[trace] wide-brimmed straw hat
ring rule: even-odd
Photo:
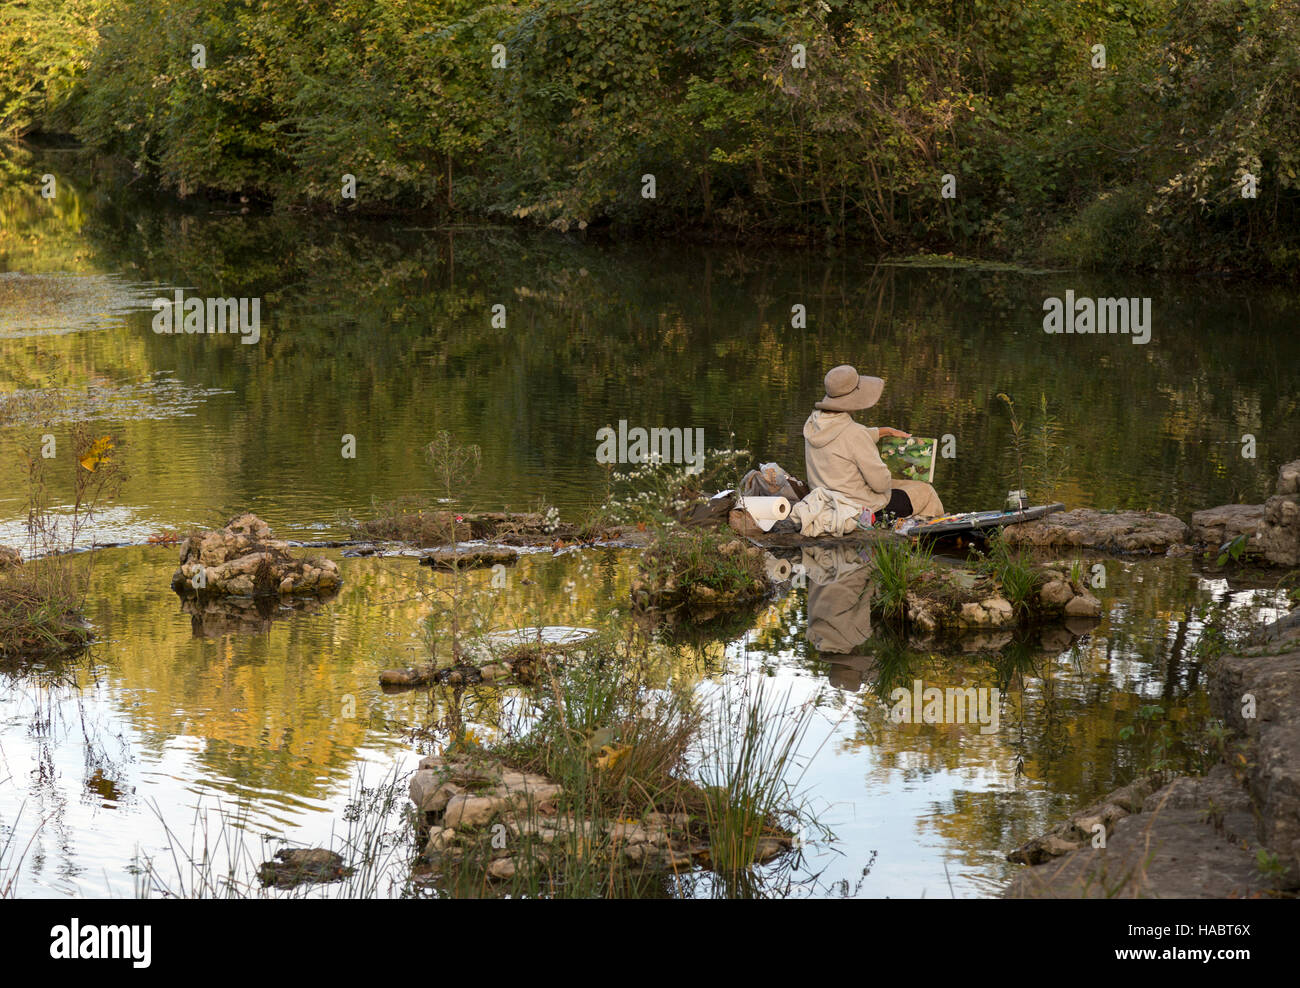
[[[851,365],[839,365],[827,373],[824,381],[826,394],[823,399],[815,403],[815,407],[822,410],[847,412],[869,408],[879,401],[885,382],[881,378],[857,374],[857,370]]]

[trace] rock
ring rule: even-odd
[[[465,792],[465,788],[453,782],[445,781],[445,774],[435,770],[420,770],[413,775],[409,790],[411,800],[420,811],[428,813],[443,813],[446,809],[450,799]]]
[[[442,774],[430,769],[421,769],[414,773],[408,787],[409,797],[419,810],[425,810],[424,804],[433,794],[441,782]]]
[[[988,623],[996,627],[1014,623],[1014,612],[1011,604],[1002,597],[993,597],[980,602],[988,617]]]
[[[1281,496],[1300,494],[1300,459],[1282,465],[1279,469],[1278,481],[1275,490],[1275,494]]]
[[[429,684],[433,679],[436,669],[430,665],[425,666],[383,670],[379,674],[380,685],[386,690],[397,690],[410,689]]]
[[[938,626],[938,622],[927,603],[914,593],[908,592],[906,600],[907,611],[909,620],[922,632],[934,632]]]
[[[1064,580],[1049,580],[1041,589],[1039,594],[1040,600],[1044,607],[1053,610],[1059,609],[1063,610],[1068,603],[1075,597],[1075,593],[1069,582]]]
[[[685,813],[666,813],[653,811],[645,814],[644,821],[650,827],[686,829],[689,824],[690,816]]]
[[[483,681],[493,681],[508,678],[512,675],[512,669],[504,663],[490,663],[481,667],[479,671]]]
[[[274,885],[278,887],[290,887],[298,884],[336,881],[351,873],[351,869],[346,868],[340,855],[327,849],[281,849],[274,857],[273,861],[261,863],[258,876],[264,885]]]
[[[1085,592],[1077,595],[1068,601],[1063,611],[1067,617],[1080,618],[1098,617],[1101,613],[1101,603],[1097,598]]]
[[[499,814],[511,809],[513,804],[510,799],[500,796],[481,796],[462,793],[450,798],[446,805],[443,820],[445,826],[455,829],[484,826],[490,822]]]
[[[1257,895],[1269,889],[1269,882],[1255,868],[1255,849],[1242,835],[1254,825],[1249,800],[1225,764],[1217,766],[1206,778],[1179,778],[1154,793],[1150,780],[1142,780],[1112,794],[1110,806],[1076,815],[1073,824],[1079,840],[1069,849],[1070,841],[1055,839],[1033,865],[1016,876],[1005,894],[1009,897],[1080,898],[1106,897],[1181,898],[1221,898]],[[1109,832],[1104,849],[1092,846],[1091,832],[1096,823],[1106,825]]]
[[[1055,514],[1041,519],[1005,526],[1002,537],[1010,544],[1042,548],[1086,548],[1122,552],[1165,552],[1170,546],[1185,543],[1189,533],[1188,525],[1172,515],[1147,511],[1127,511],[1107,512],[1083,508]]]
[[[1256,869],[1254,855],[1212,830],[1202,810],[1165,810],[1152,821],[1147,814],[1130,815],[1118,821],[1104,848],[1094,849],[1090,844],[1068,852],[1057,860],[1026,869],[1014,878],[1004,896],[1011,898],[1164,898],[1189,899],[1251,897],[1268,888]]]
[[[224,528],[187,537],[180,545],[180,563],[171,580],[172,588],[183,597],[199,594],[242,596],[288,594],[321,594],[337,590],[342,582],[334,561],[318,557],[300,558],[289,554],[287,543],[271,539],[270,527],[255,515],[245,514],[232,519]],[[204,585],[195,586],[196,578]]]
[[[23,565],[23,559],[21,553],[16,549],[6,546],[0,546],[0,573]]]
[[[508,880],[514,877],[516,870],[516,866],[513,859],[507,857],[493,860],[489,866],[488,872],[491,877],[500,880]]]
[[[1247,749],[1243,764],[1248,791],[1258,812],[1257,839],[1290,868],[1288,882],[1300,885],[1300,609],[1274,623],[1264,632],[1260,646],[1219,658],[1209,684],[1211,709],[1229,728],[1245,739]]]
[[[1254,539],[1264,519],[1264,505],[1229,504],[1194,512],[1191,517],[1191,530],[1193,539],[1214,549],[1244,534]]]
[[[1136,810],[1144,798],[1154,789],[1157,776],[1150,776],[1137,780],[1105,796],[1085,809],[1079,811],[1044,835],[1033,839],[1006,855],[1007,860],[1024,864],[1035,865],[1066,854],[1084,845],[1091,846],[1095,825],[1102,822],[1109,830],[1117,820]]]
[[[657,843],[652,841],[649,830],[644,826],[638,823],[631,823],[620,822],[609,825],[606,829],[615,844],[621,843],[634,844]]]
[[[786,852],[792,846],[790,841],[772,837],[760,837],[756,844],[754,856],[754,863],[762,864],[775,858]]]
[[[1300,494],[1278,494],[1268,499],[1264,506],[1264,517],[1257,538],[1260,551],[1266,561],[1276,566],[1293,567],[1300,565]]]
[[[976,626],[987,624],[990,619],[981,604],[974,602],[963,603],[957,616],[961,624]]]
[[[431,830],[425,849],[426,856],[434,855],[445,851],[452,846],[456,836],[455,830],[448,828],[435,828]]]

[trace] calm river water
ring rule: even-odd
[[[475,508],[531,509],[545,503],[574,518],[603,499],[607,474],[595,458],[597,430],[609,423],[703,430],[707,447],[736,447],[803,473],[801,427],[828,368],[844,361],[887,380],[883,401],[866,420],[951,439],[955,457],[941,461],[935,483],[953,511],[999,506],[1008,488],[1029,485],[1034,501],[1176,512],[1267,496],[1279,463],[1297,456],[1300,351],[1295,293],[1215,283],[1095,275],[879,265],[851,254],[652,244],[610,247],[498,228],[419,229],[414,224],[256,215],[122,197],[87,180],[64,182],[55,201],[9,187],[0,197],[0,544],[22,545],[28,493],[22,451],[67,438],[74,420],[120,436],[129,481],[93,529],[99,541],[136,543],[97,554],[88,611],[100,640],[71,664],[0,668],[0,844],[20,856],[15,895],[134,895],[139,862],[199,833],[203,813],[234,812],[255,851],[337,839],[365,788],[412,769],[418,756],[403,729],[429,720],[425,694],[382,695],[377,671],[419,660],[424,603],[413,559],[343,557],[344,590],[318,608],[276,614],[237,632],[198,626],[168,586],[176,549],[142,545],[149,535],[256,511],[283,537],[305,540],[341,537],[343,520],[400,497],[438,495],[421,449],[439,429],[482,447],[482,472],[463,499]],[[1194,648],[1210,603],[1269,611],[1277,594],[1229,584],[1191,559],[1109,561],[1102,622],[1083,633],[987,642],[969,655],[902,653],[901,682],[943,666],[945,681],[1004,688],[1002,728],[887,724],[880,718],[881,658],[825,656],[807,643],[807,592],[796,589],[759,612],[749,629],[662,648],[663,680],[731,688],[761,674],[792,702],[816,700],[799,787],[835,839],[810,846],[789,895],[994,896],[1014,871],[1002,854],[1069,810],[1131,779],[1140,754],[1119,735],[1150,704],[1175,723],[1205,711]],[[529,556],[492,604],[494,626],[606,623],[626,603],[633,553],[611,549]],[[1043,333],[1043,299],[1074,295],[1152,299],[1152,341]],[[153,333],[150,299],[186,295],[260,298],[260,340]],[[1013,457],[1011,422],[1003,392],[1035,436],[1050,418],[1057,442]],[[485,691],[481,720],[510,697]],[[807,326],[791,327],[792,307],[804,306]],[[381,893],[401,894],[400,874]]]

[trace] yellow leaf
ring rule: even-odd
[[[606,744],[600,749],[603,753],[596,758],[596,766],[601,769],[610,769],[632,749],[627,745],[618,745]]]
[[[93,472],[99,464],[111,462],[107,454],[114,446],[114,442],[111,436],[103,436],[93,442],[87,452],[79,460],[80,465],[87,470]]]

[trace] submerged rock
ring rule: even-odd
[[[352,869],[345,867],[343,859],[340,855],[327,849],[316,848],[312,849],[281,849],[272,861],[263,863],[259,868],[259,877],[264,886],[290,887],[305,883],[316,883],[336,881],[350,874]]]
[[[1093,509],[1080,508],[1032,521],[1005,526],[1003,536],[1008,544],[1040,548],[1087,548],[1109,551],[1140,553],[1161,553],[1186,542],[1189,534],[1188,526],[1175,516],[1151,511],[1128,511],[1106,512]]]
[[[438,549],[421,556],[419,561],[421,566],[429,566],[437,570],[450,571],[489,567],[497,565],[512,565],[518,561],[519,555],[515,549],[499,547],[485,547],[487,548]]]
[[[1096,828],[1100,824],[1108,835],[1116,821],[1134,812],[1138,812],[1144,801],[1158,786],[1158,777],[1150,776],[1138,780],[1107,795],[1083,810],[1079,811],[1047,833],[1031,840],[1005,855],[1008,861],[1032,865],[1040,864],[1086,845],[1090,846],[1099,832]]]
[[[254,514],[246,513],[231,520],[224,528],[187,537],[180,546],[180,564],[170,581],[173,589],[183,596],[202,594],[243,596],[305,594],[318,594],[337,589],[342,583],[334,561],[318,557],[295,557],[289,553],[287,543],[272,539],[270,527]]]

